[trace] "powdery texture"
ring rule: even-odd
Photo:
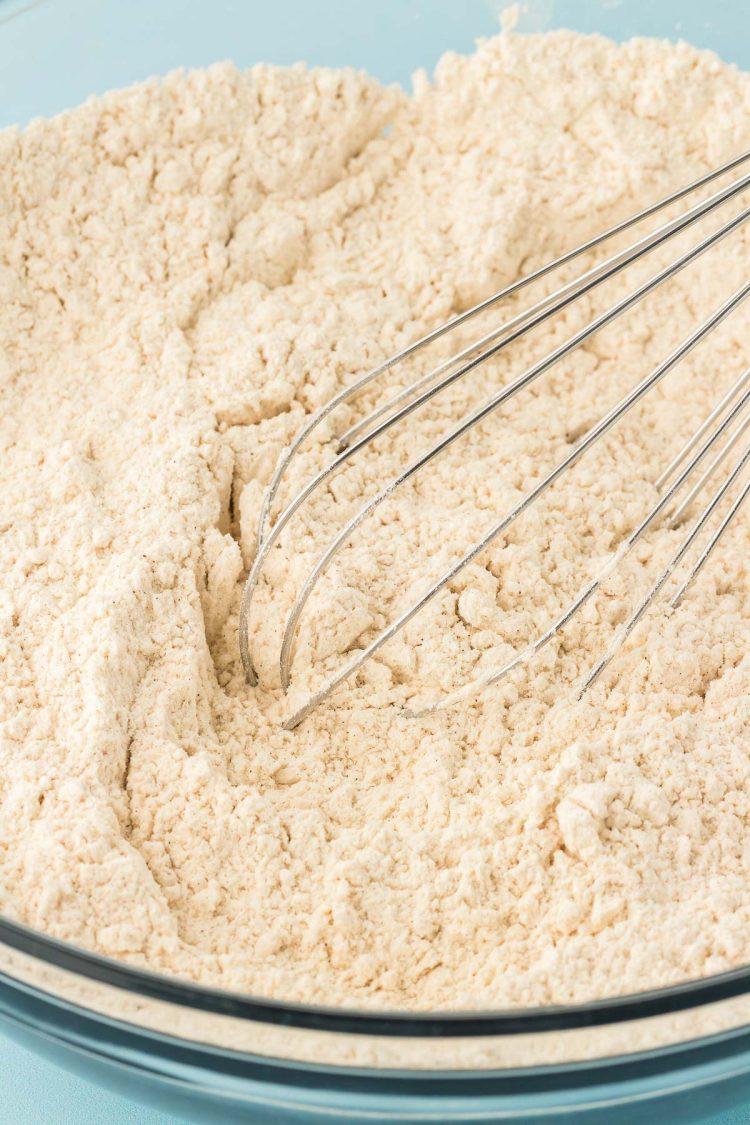
[[[263,688],[245,687],[237,654],[237,612],[262,492],[280,452],[310,410],[393,350],[517,276],[744,148],[750,122],[750,78],[691,48],[641,40],[624,45],[562,33],[482,42],[473,58],[444,57],[431,84],[420,75],[410,98],[355,72],[214,68],[113,93],[53,120],[0,135],[1,557],[0,905],[25,923],[106,954],[209,983],[296,1000],[428,1008],[565,1002],[672,982],[750,961],[748,520],[739,520],[677,614],[652,616],[615,663],[608,681],[578,703],[572,687],[673,548],[677,532],[657,530],[545,655],[478,699],[419,721],[403,717],[404,703],[434,697],[503,660],[537,631],[653,503],[658,472],[748,359],[749,311],[737,312],[502,540],[296,732],[284,733],[276,664],[280,624],[295,589],[327,540],[363,499],[464,411],[656,268],[657,254],[476,373],[355,463],[301,512],[269,563],[251,626]],[[455,446],[360,531],[313,599],[297,645],[292,704],[363,643],[552,465],[595,419],[745,278],[750,239],[741,231]],[[331,456],[330,431],[302,453],[284,496]],[[340,413],[340,427],[377,401],[382,388]]]

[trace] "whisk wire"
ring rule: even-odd
[[[747,209],[642,284],[639,288],[616,303],[525,372],[463,421],[447,435],[414,461],[399,475],[360,509],[333,541],[315,565],[289,613],[281,648],[280,671],[282,685],[286,690],[290,681],[290,662],[294,637],[303,610],[318,581],[342,546],[364,519],[393,494],[411,477],[511,397],[540,377],[547,370],[658,287],[667,279],[683,269],[750,217],[750,209]],[[671,356],[642,385],[643,393],[658,381],[720,321],[732,311],[738,301],[736,293],[716,315],[718,319],[711,318]],[[596,432],[595,441],[633,406],[640,394],[636,398],[626,396],[587,437]],[[570,467],[588,447],[585,438],[578,449],[561,463],[561,472]]]
[[[668,526],[675,528],[681,523],[685,514],[720,466],[737,444],[746,431],[750,423],[750,416],[741,419],[737,427],[730,435],[725,444],[718,452],[684,499],[670,517]]]
[[[303,444],[337,407],[354,397],[382,375],[446,334],[564,266],[577,258],[686,197],[750,160],[750,150],[746,150],[733,159],[714,169],[589,239],[498,291],[469,309],[440,325],[364,374],[347,387],[342,389],[312,415],[295,436],[287,449],[281,456],[267,489],[258,524],[257,543],[258,549],[264,540],[276,494],[287,469]],[[748,184],[748,177],[743,177],[715,196],[716,205],[743,190]],[[448,364],[456,361],[456,357],[452,357]]]
[[[353,674],[418,613],[522,514],[588,450],[712,331],[750,295],[750,281],[741,287],[692,333],[660,364],[581,438],[576,447],[547,474],[540,483],[526,493],[510,512],[501,520],[416,601],[340,670],[283,724],[285,729],[293,729],[342,682]],[[717,241],[721,231],[710,237]],[[750,215],[749,210],[743,213],[746,220]],[[737,218],[727,225],[738,224]]]
[[[737,419],[750,407],[750,389],[747,385],[750,374],[749,366],[731,389],[746,387],[745,392],[713,434],[708,437],[686,466],[644,518],[610,557],[607,562],[541,634],[512,657],[507,663],[488,671],[439,700],[420,709],[409,709],[408,713],[415,718],[452,706],[463,699],[470,698],[485,688],[500,682],[517,667],[539,654],[566,626],[617,569],[650,527],[654,526],[665,513],[680,490],[703,460]]]
[[[738,382],[732,385],[717,405],[711,412],[700,426],[691,436],[678,452],[654,484],[659,492],[672,475],[714,423],[718,419],[731,403],[734,398],[743,390],[745,385],[750,379],[750,366]]]
[[[750,446],[749,444],[729,475],[712,497],[709,503],[656,580],[623,626],[617,632],[611,645],[589,674],[581,690],[581,695],[593,685],[634,630],[686,555],[712,515],[750,460]],[[673,602],[673,606],[679,602],[745,499],[750,487],[750,483],[744,488],[705,549],[701,557]]]
[[[705,546],[694,566],[671,601],[671,608],[677,608],[688,590],[697,577],[706,562],[731,524],[750,493],[750,480],[747,480],[740,493]],[[750,455],[750,446],[727,483],[730,488],[733,481],[746,466]]]
[[[268,555],[292,517],[319,487],[334,476],[351,459],[374,440],[454,383],[591,290],[670,239],[678,232],[698,221],[750,185],[750,174],[734,182],[680,216],[560,289],[528,310],[448,361],[449,368],[456,359],[476,351],[486,340],[494,340],[504,332],[504,338],[472,358],[423,392],[417,395],[354,443],[344,446],[334,460],[317,473],[289,502],[269,531],[265,530],[266,508],[273,500],[278,483],[274,478],[266,494],[255,557],[244,589],[240,614],[240,650],[248,681],[254,686],[257,681],[247,642],[247,624],[249,611],[257,583]],[[613,315],[617,315],[649,293],[650,288],[642,287]],[[676,263],[654,281],[656,286],[684,266]],[[527,384],[519,381],[496,405]],[[300,432],[286,457],[299,448]],[[543,373],[548,367],[540,366],[533,378]],[[603,321],[591,330],[596,331],[607,322]],[[556,354],[547,365],[557,362]],[[437,373],[430,372],[427,381]],[[694,260],[690,255],[684,263]]]
[[[605,242],[749,161],[749,150],[543,265],[421,337],[357,379],[312,414],[279,459],[264,497],[257,533],[256,553],[244,587],[240,610],[239,647],[248,683],[258,684],[249,649],[249,613],[265,563],[290,521],[311,496],[368,445],[481,365],[630,266],[750,188],[748,172],[549,293],[403,386],[347,428],[335,441],[333,461],[314,474],[273,519],[276,496],[292,461],[312,434],[339,407],[388,372],[446,334]],[[295,599],[286,621],[279,658],[281,684],[288,690],[296,637],[306,604],[331,563],[362,522],[417,473],[477,425],[590,339],[749,220],[750,206],[707,235],[493,394],[364,503],[317,559]],[[612,555],[605,568],[583,588],[553,623],[502,667],[488,672],[413,715],[440,709],[498,680],[542,649],[588,601],[645,532],[670,510],[679,492],[719,441],[724,443],[668,518],[668,527],[675,527],[750,427],[750,371],[748,367],[682,447],[655,483],[662,495],[644,519]],[[329,678],[283,725],[291,730],[400,631],[597,442],[750,294],[750,281],[738,289],[627,394],[584,434],[572,449],[477,542],[436,581]],[[713,496],[645,598],[637,606],[583,686],[583,692],[595,681],[678,567],[750,459],[750,445]],[[717,528],[671,604],[677,604],[716,546],[750,491],[748,482]]]

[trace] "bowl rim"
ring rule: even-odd
[[[206,986],[151,970],[137,968],[42,933],[0,914],[0,944],[61,970],[147,998],[222,1016],[292,1028],[349,1034],[417,1038],[459,1038],[520,1035],[596,1027],[679,1013],[750,993],[750,964],[704,978],[691,978],[674,985],[575,1004],[513,1009],[424,1012],[386,1009],[382,1011],[291,1002]],[[11,975],[0,969],[0,977],[14,983]]]

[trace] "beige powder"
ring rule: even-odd
[[[668,983],[750,961],[750,663],[748,521],[740,518],[678,613],[653,616],[593,693],[576,703],[575,685],[677,542],[675,531],[655,531],[553,647],[476,700],[418,721],[403,716],[405,704],[430,700],[503,661],[544,626],[653,502],[658,473],[750,357],[748,308],[734,315],[522,521],[297,731],[281,731],[279,720],[493,523],[613,403],[746,277],[750,237],[742,232],[598,337],[435,463],[363,527],[323,584],[302,625],[289,700],[277,686],[279,627],[303,578],[334,531],[387,479],[469,408],[678,252],[657,254],[469,378],[353,464],[300,513],[268,563],[251,624],[262,689],[245,686],[236,646],[239,599],[263,490],[279,454],[310,410],[397,348],[515,277],[745,148],[750,120],[750,78],[689,47],[558,35],[491,39],[471,59],[447,56],[410,98],[353,72],[215,68],[111,94],[52,121],[0,135],[1,541],[0,908],[34,927],[105,953],[204,982],[295,1000],[429,1008],[563,1002]],[[301,455],[284,488],[285,498],[332,455],[330,428]],[[420,368],[412,365],[336,417],[339,429]]]

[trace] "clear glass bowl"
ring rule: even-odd
[[[90,1079],[195,1121],[432,1121],[627,1123],[698,1124],[723,1111],[738,1110],[738,1121],[750,1120],[750,968],[678,987],[575,1007],[441,1016],[366,1013],[288,1005],[198,987],[105,960],[0,918],[0,1019],[18,1041]],[[383,0],[364,6],[345,0],[287,0],[271,5],[250,0],[4,0],[0,0],[0,125],[19,123],[77,104],[87,96],[180,66],[201,66],[229,56],[242,66],[259,61],[363,66],[383,80],[406,82],[418,66],[430,68],[445,49],[468,51],[476,37],[496,32],[503,0]],[[701,0],[656,3],[642,0],[539,0],[528,3],[521,30],[563,26],[624,38],[633,34],[681,37],[716,50],[726,59],[750,67],[745,0],[727,0],[707,8]]]

